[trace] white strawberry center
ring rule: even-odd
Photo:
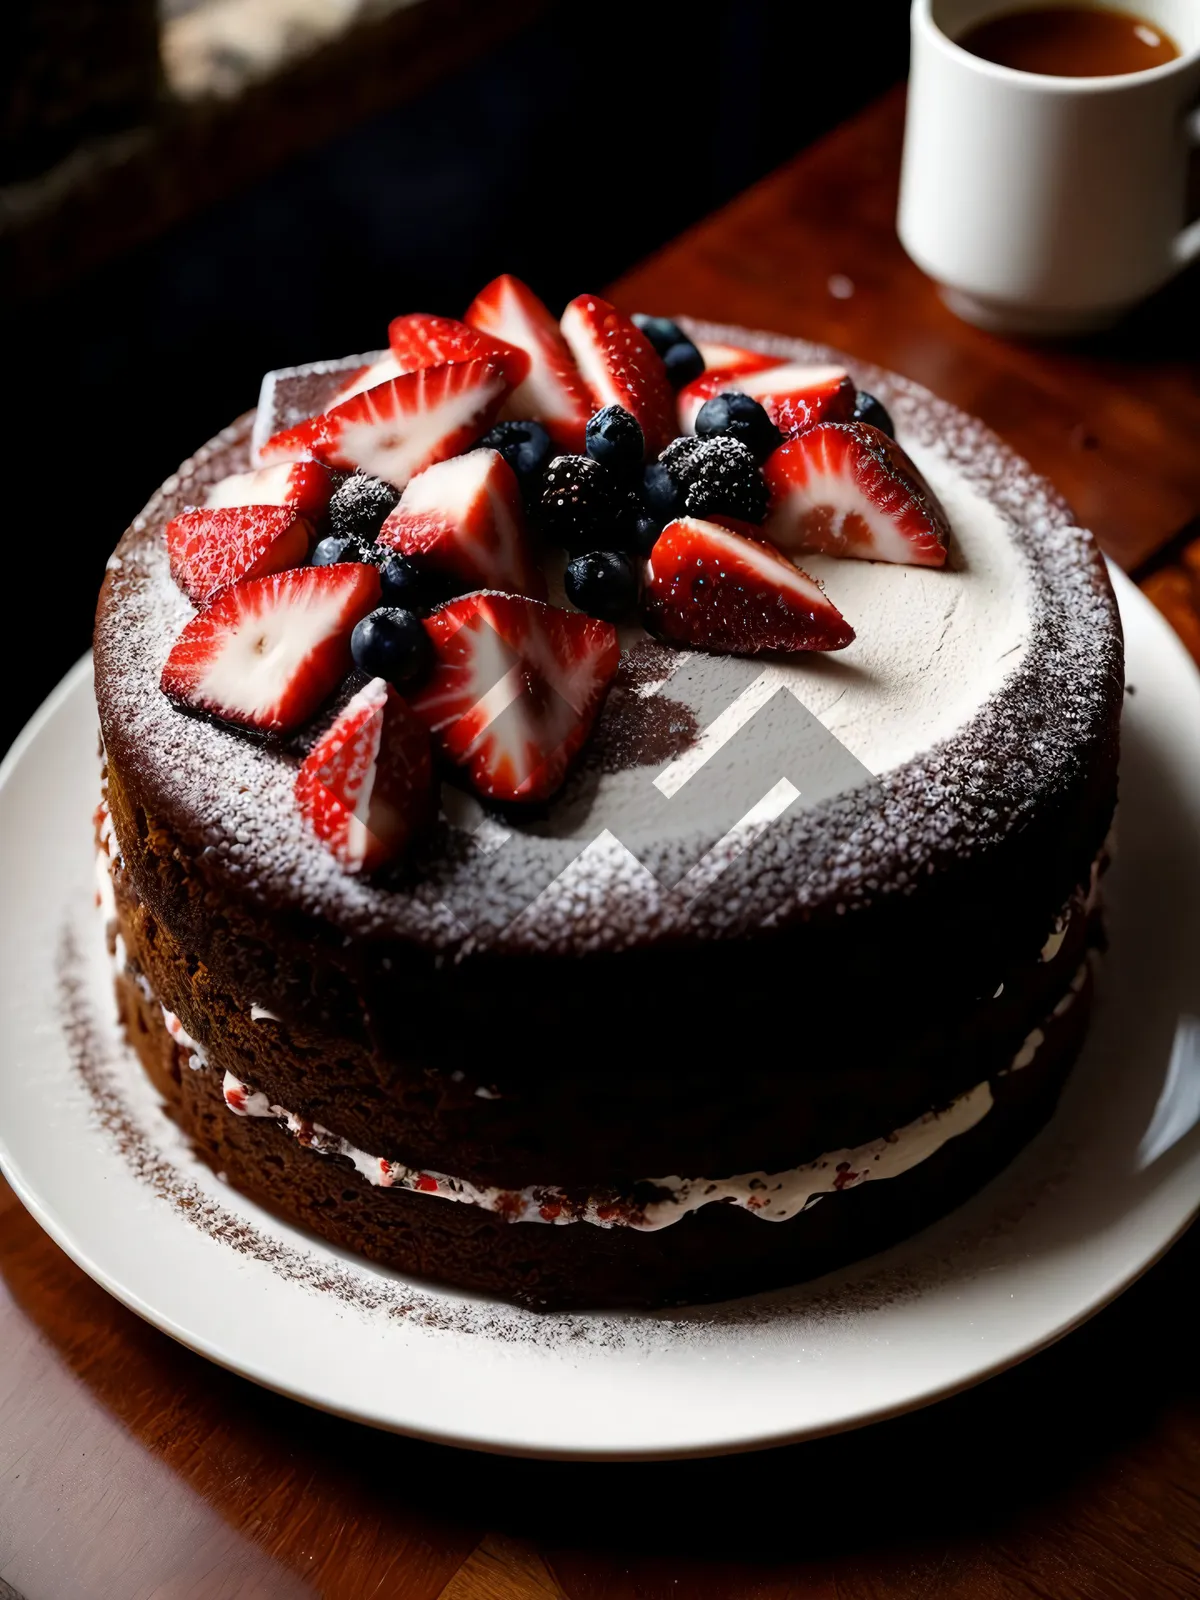
[[[565,312],[562,321],[562,331],[582,377],[592,393],[598,407],[613,404],[628,406],[629,394],[614,379],[602,342],[589,326],[581,309],[571,304]]]
[[[361,865],[373,843],[375,832],[370,825],[379,754],[384,727],[384,710],[387,700],[387,684],[381,677],[372,680],[352,698],[341,715],[338,725],[355,731],[347,736],[352,742],[350,754],[353,764],[349,771],[339,773],[337,787],[343,803],[352,807],[345,814],[344,834],[339,846],[339,854],[351,871]],[[324,781],[329,775],[327,767],[319,775]]]
[[[831,365],[815,365],[787,364],[731,378],[722,386],[722,392],[736,390],[757,399],[763,396],[788,396],[834,387],[847,377],[845,369]]]
[[[832,447],[822,438],[817,449],[808,446],[805,481],[790,493],[778,513],[773,513],[768,534],[777,526],[785,549],[788,542],[785,530],[808,512],[818,509],[828,514],[820,546],[836,553],[842,540],[845,547],[884,561],[905,564],[912,560],[913,545],[889,514],[876,505],[851,476],[840,439]]]
[[[285,603],[274,603],[265,595],[256,610],[243,612],[236,623],[214,643],[203,674],[197,681],[194,693],[199,702],[264,720],[277,708],[312,651],[339,630],[347,601],[344,592],[313,589],[289,597]]]
[[[440,513],[457,526],[466,524],[481,493],[485,490],[487,479],[494,463],[493,452],[480,450],[429,467],[412,479],[403,493],[401,504],[403,510],[423,515]]]
[[[701,551],[712,560],[724,559],[730,568],[748,570],[772,588],[791,594],[805,611],[827,611],[830,603],[815,582],[789,562],[781,560],[765,547],[713,524],[696,519],[680,519],[679,526],[688,528],[702,540]],[[654,582],[653,554],[647,564],[647,579]],[[677,546],[671,541],[671,555],[677,555]]]
[[[370,414],[364,421],[342,419],[338,443],[339,455],[401,489],[437,453],[444,442],[473,421],[496,388],[483,384],[467,386],[457,394],[448,395],[427,410],[419,401],[416,408],[399,416],[381,413],[369,390],[364,398]],[[425,370],[442,371],[436,368],[422,370],[421,393],[423,399]]]
[[[402,375],[404,370],[390,352],[378,361],[366,367],[343,389],[339,390],[332,403],[341,403],[356,395]]]
[[[485,582],[504,588],[519,577],[513,557],[521,533],[495,481],[501,460],[495,451],[477,450],[430,467],[411,480],[402,497],[397,516],[430,517],[446,523],[452,531],[455,544]]]
[[[293,499],[293,463],[284,463],[224,478],[210,488],[204,503],[207,508],[215,509],[255,505],[286,505]]]
[[[533,325],[513,293],[507,292],[499,315],[492,318],[487,331],[527,352],[531,360],[530,372],[507,399],[502,409],[502,415],[509,419],[533,418],[545,421],[572,420],[577,409],[569,390],[551,364],[543,345],[543,332]]]

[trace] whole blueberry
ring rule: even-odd
[[[660,527],[682,514],[683,505],[678,486],[665,465],[660,462],[653,462],[644,469],[642,497],[649,515],[658,521]]]
[[[659,354],[665,358],[667,351],[674,345],[686,340],[686,336],[675,322],[667,318],[641,313],[633,313],[631,320],[644,334]]]
[[[737,391],[728,391],[712,397],[700,409],[696,417],[695,428],[697,437],[708,438],[723,436],[736,439],[747,448],[758,462],[763,461],[782,441],[782,436],[762,406],[750,396]]]
[[[586,447],[588,456],[619,476],[628,477],[640,471],[645,452],[645,442],[642,430],[636,419],[629,411],[618,405],[612,404],[601,409],[590,418],[586,426]]]
[[[663,525],[658,518],[647,510],[640,492],[630,492],[620,509],[612,527],[611,537],[606,542],[606,547],[620,550],[639,560],[645,557],[656,542],[662,530]]]
[[[386,517],[399,501],[400,492],[390,484],[363,472],[355,472],[345,479],[331,497],[329,508],[330,525],[334,534],[355,537],[369,541],[374,540]]]
[[[894,425],[888,411],[880,400],[868,392],[859,390],[856,394],[853,415],[853,420],[861,422],[876,428],[890,437],[895,437]]]
[[[381,594],[385,606],[419,612],[429,606],[436,596],[428,574],[415,562],[402,554],[390,554],[380,568]]]
[[[633,614],[638,602],[638,580],[633,561],[624,552],[608,550],[587,553],[576,557],[565,568],[564,587],[568,600],[580,610],[605,621],[620,622]]]
[[[351,636],[351,651],[355,665],[364,673],[372,677],[382,677],[398,688],[410,685],[426,672],[431,658],[432,648],[420,618],[410,609],[386,607],[375,610],[358,622]]]
[[[351,535],[343,534],[330,534],[319,541],[313,551],[310,565],[320,567],[343,563],[364,563],[368,558],[367,551],[360,539]]]
[[[662,526],[653,516],[641,515],[632,520],[626,538],[626,543],[629,553],[640,558],[645,558],[650,554],[662,531]]]
[[[668,378],[674,388],[679,389],[701,375],[705,369],[703,356],[694,343],[684,337],[668,348],[663,357],[664,364]]]
[[[478,447],[494,449],[502,455],[523,485],[536,479],[548,463],[554,451],[553,441],[543,425],[533,420],[514,420],[498,423],[479,440]]]

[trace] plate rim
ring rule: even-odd
[[[69,1226],[23,1174],[0,1129],[0,1168],[22,1205],[59,1248],[98,1285],[136,1315],[203,1358],[286,1398],[359,1424],[447,1446],[503,1456],[566,1461],[639,1461],[693,1459],[770,1449],[855,1430],[898,1417],[960,1394],[1049,1348],[1095,1316],[1160,1261],[1190,1227],[1200,1211],[1200,1187],[1170,1233],[1130,1267],[1128,1258],[1108,1271],[1082,1305],[1047,1329],[1016,1341],[1004,1355],[946,1383],[918,1381],[904,1400],[849,1409],[839,1420],[737,1432],[729,1431],[710,1442],[669,1445],[568,1445],[473,1432],[455,1424],[435,1428],[335,1401],[281,1380],[254,1358],[240,1358],[205,1334],[195,1335],[169,1312],[160,1310],[77,1243]],[[68,671],[25,724],[0,762],[0,791],[10,783],[36,741],[91,673],[90,653],[85,655]],[[1176,633],[1128,577],[1108,563],[1122,612],[1131,605],[1140,611],[1139,622],[1148,624],[1170,663],[1169,672],[1190,674],[1193,686],[1200,685],[1194,664]]]

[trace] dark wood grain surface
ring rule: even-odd
[[[1116,1304],[1060,1345],[977,1390],[913,1416],[840,1438],[761,1455],[667,1466],[574,1466],[500,1461],[378,1435],[267,1394],[180,1348],[113,1302],[64,1257],[0,1183],[0,1600],[333,1596],[468,1600],[555,1596],[575,1600],[852,1600],[1036,1596],[1046,1600],[1193,1600],[1200,1592],[1200,1390],[1190,1298],[1200,1261],[1196,1229]],[[1197,283],[1175,285],[1116,335],[1055,351],[1001,341],[957,324],[901,252],[892,232],[902,105],[896,97],[878,105],[627,276],[613,291],[629,307],[684,312],[817,337],[907,374],[984,417],[1054,481],[1200,656],[1200,389],[1186,309]]]

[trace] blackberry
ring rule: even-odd
[[[586,426],[586,445],[588,456],[618,476],[627,478],[640,471],[645,453],[645,442],[642,430],[635,417],[623,407],[614,404],[602,408],[591,417]]]
[[[686,435],[672,440],[659,455],[659,463],[666,468],[672,479],[681,490],[686,486],[690,471],[690,463],[704,442],[696,436]]]
[[[546,429],[538,422],[531,420],[513,420],[497,424],[478,441],[478,447],[494,449],[503,456],[524,488],[532,485],[549,462],[553,452],[553,443]]]
[[[725,435],[701,441],[700,448],[688,457],[686,482],[683,490],[685,509],[689,515],[700,517],[723,515],[754,523],[762,523],[768,510],[768,489],[753,456],[744,444]]]
[[[356,472],[348,477],[332,495],[329,506],[330,525],[334,534],[370,541],[375,539],[386,517],[399,501],[401,493],[387,482],[362,472]]]
[[[853,414],[853,420],[864,423],[876,428],[890,437],[895,438],[894,424],[887,409],[879,399],[868,392],[860,390],[856,392]]]
[[[564,588],[568,600],[580,610],[605,621],[620,622],[631,616],[637,607],[639,585],[634,565],[629,556],[619,551],[605,550],[590,552],[576,557],[567,565],[564,576]]]
[[[750,396],[736,390],[715,395],[703,405],[697,415],[695,425],[697,435],[704,438],[731,437],[744,444],[758,462],[763,461],[782,442],[782,436],[762,406]]]
[[[609,544],[623,508],[619,482],[601,465],[587,456],[562,455],[553,459],[544,473],[538,507],[538,520],[547,537],[573,554],[580,554]]]

